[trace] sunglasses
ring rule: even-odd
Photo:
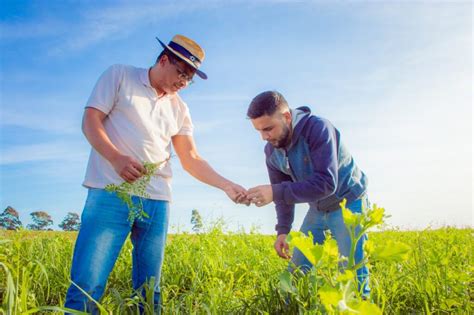
[[[180,80],[184,80],[188,85],[195,83],[191,75],[190,77],[178,64],[178,61],[177,61],[172,58],[168,58],[168,59],[175,67],[178,73],[178,77]]]

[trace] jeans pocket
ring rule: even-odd
[[[128,213],[128,209],[126,204],[122,200],[117,197],[116,193],[112,193],[107,191],[103,189],[99,189],[91,188],[88,193],[81,219],[83,222],[86,220],[113,221],[123,217],[127,218]]]

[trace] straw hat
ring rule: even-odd
[[[205,57],[205,52],[197,43],[190,39],[182,35],[175,35],[169,43],[170,44],[166,45],[157,37],[156,38],[163,47],[163,48],[168,50],[184,61],[196,70],[196,74],[203,79],[207,79],[207,75],[203,72],[198,69]]]

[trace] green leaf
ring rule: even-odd
[[[367,253],[367,254],[371,255],[375,250],[375,243],[371,239],[367,239],[364,244],[364,249]]]
[[[338,259],[339,255],[338,246],[336,240],[331,238],[332,239],[326,239],[322,247],[323,247],[323,251],[325,256],[332,260],[334,259]]]
[[[342,211],[343,219],[346,226],[350,227],[352,226],[356,226],[357,220],[357,216],[353,212],[348,209],[344,207],[343,206]]]
[[[353,310],[359,313],[356,314],[365,315],[381,315],[382,313],[379,307],[375,304],[371,303],[367,301],[363,301],[355,305],[351,306],[352,310]]]
[[[290,244],[294,246],[300,250],[305,257],[314,265],[316,264],[316,259],[314,255],[318,253],[313,253],[313,249],[315,246],[313,242],[312,236],[306,236],[304,233],[300,232],[291,232],[287,240]]]
[[[379,224],[383,222],[384,215],[385,213],[385,209],[383,208],[379,208],[375,205],[374,204],[374,208],[368,212],[368,215],[371,220],[371,222],[375,224]]]
[[[312,265],[316,265],[322,258],[324,253],[323,245],[318,244],[314,244],[314,245],[311,251],[311,254],[314,261],[314,264]]]
[[[291,281],[291,274],[289,271],[285,270],[279,275],[280,287],[284,292],[290,293],[294,292],[294,288]]]
[[[375,250],[372,254],[372,258],[375,260],[390,261],[404,261],[408,259],[410,251],[410,247],[407,245],[401,242],[390,240],[384,244],[380,244],[376,246]]]
[[[377,225],[382,224],[386,216],[385,215],[385,210],[386,209],[377,207],[378,206],[374,204],[373,208],[364,213],[363,218],[361,225],[366,229],[373,227]]]
[[[336,289],[327,285],[326,285],[321,288],[318,291],[321,301],[326,309],[328,310],[332,310],[333,308],[338,306],[339,301],[343,299],[342,293],[340,292]]]
[[[355,278],[355,273],[350,270],[345,270],[345,272],[338,275],[336,279],[339,282],[346,283],[351,280]]]
[[[352,212],[349,208],[346,207],[346,199],[344,199],[340,204],[342,210],[342,214],[345,225],[349,228],[354,227],[354,228],[360,224],[363,218],[364,218],[362,214]]]
[[[449,299],[449,298],[444,301],[443,309],[448,310],[452,309],[450,308],[456,307],[460,305],[460,303],[454,299]]]

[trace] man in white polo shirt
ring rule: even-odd
[[[208,163],[199,156],[193,138],[193,127],[188,107],[177,93],[190,84],[194,74],[206,80],[207,75],[198,69],[204,58],[204,51],[196,42],[182,35],[177,35],[166,45],[158,39],[164,49],[150,69],[135,68],[131,66],[115,65],[106,70],[99,79],[89,99],[84,112],[82,129],[92,148],[83,185],[89,189],[82,217],[81,227],[75,246],[70,278],[74,283],[69,287],[64,307],[97,313],[96,306],[78,287],[97,301],[103,295],[108,276],[129,233],[133,244],[133,260],[132,281],[135,290],[141,290],[143,285],[154,279],[155,305],[159,309],[160,295],[159,284],[168,224],[169,204],[171,197],[171,167],[169,160],[172,145],[184,169],[200,181],[222,190],[235,202],[245,202],[247,190],[216,173]],[[120,184],[125,181],[132,183],[146,173],[142,162],[163,163],[145,190],[150,198],[140,198],[148,217],[128,223],[128,206],[114,194],[103,189],[109,184]],[[140,202],[135,195],[134,200]]]

